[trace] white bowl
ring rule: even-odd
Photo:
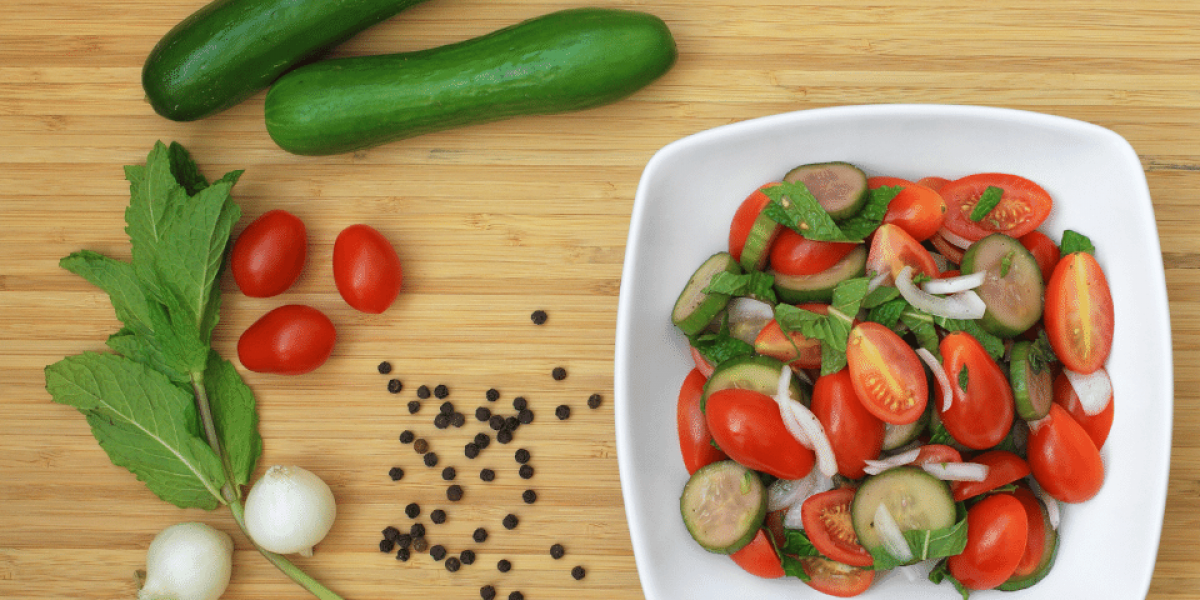
[[[1124,139],[1108,129],[1071,119],[1006,109],[935,105],[872,105],[814,109],[755,119],[705,131],[667,145],[650,159],[640,182],[632,214],[619,301],[615,363],[616,436],[622,489],[637,567],[647,600],[826,598],[795,578],[764,580],[745,573],[727,557],[705,552],[690,538],[679,515],[678,498],[688,476],[681,459],[675,427],[675,405],[680,384],[692,365],[685,337],[671,326],[670,313],[675,299],[696,267],[712,253],[727,248],[728,227],[736,207],[752,190],[801,164],[844,159],[873,175],[956,177],[987,171],[1013,172],[1039,182],[1055,198],[1054,210],[1041,229],[1057,240],[1065,227],[1091,237],[1113,293],[1116,321],[1113,350],[1107,364],[1114,386],[1115,420],[1103,453],[1107,471],[1103,489],[1088,503],[1064,506],[1057,563],[1044,581],[1023,592],[977,592],[971,598],[1041,599],[1146,597],[1160,537],[1168,478],[1172,427],[1173,373],[1166,287],[1151,200],[1138,156]],[[860,599],[959,599],[951,585],[887,576]]]

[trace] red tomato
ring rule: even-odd
[[[931,278],[937,278],[940,271],[931,254],[921,244],[898,225],[885,223],[874,232],[869,251],[866,270],[870,273],[888,273],[883,285],[892,285],[895,277],[905,266],[912,266],[914,277],[922,273]]]
[[[831,242],[811,240],[788,228],[783,228],[772,245],[770,255],[771,268],[780,273],[793,276],[813,275],[829,269],[853,250],[858,244],[847,242]]]
[[[816,494],[806,499],[801,506],[801,514],[803,529],[814,546],[823,556],[851,566],[868,567],[874,564],[873,557],[859,542],[853,526],[850,514],[850,507],[855,495],[855,489],[843,487]]]
[[[929,238],[942,227],[947,209],[944,201],[936,190],[900,178],[890,177],[873,177],[868,179],[868,187],[873,190],[882,187],[903,187],[902,191],[892,199],[887,208],[883,223],[897,224],[918,241],[923,241]]]
[[[994,588],[1009,579],[1020,562],[1027,544],[1029,529],[1027,516],[1022,503],[1010,494],[996,494],[987,496],[967,510],[967,543],[962,553],[949,557],[947,565],[951,574],[968,589],[979,590]]]
[[[337,236],[333,251],[333,273],[336,286],[343,299],[352,307],[363,312],[377,314],[384,312],[395,300],[402,288],[402,270],[400,260],[394,248],[382,234],[368,225],[358,224],[346,228]]]
[[[819,377],[813,387],[811,409],[821,423],[832,446],[838,466],[838,472],[850,479],[859,479],[865,475],[866,460],[878,459],[883,447],[885,428],[883,421],[867,410],[855,393],[851,376],[848,369],[843,369],[835,373]],[[852,565],[856,564],[834,556],[829,556]]]
[[[883,325],[872,322],[863,322],[851,328],[847,344],[847,362],[855,393],[866,409],[883,421],[894,424],[907,424],[916,421],[924,411],[927,403],[928,389],[923,363],[910,346],[895,333]]]
[[[995,446],[1006,436],[1012,426],[1015,413],[1014,398],[1008,378],[975,337],[963,331],[946,334],[939,346],[945,372],[954,395],[949,410],[942,410],[942,402],[936,403],[940,418],[948,431],[958,442],[969,448],[982,450]]]
[[[744,547],[730,555],[731,559],[749,573],[764,578],[779,578],[785,575],[781,560],[766,530],[760,528],[750,543]]]
[[[1110,431],[1114,416],[1114,400],[1111,394],[1106,408],[1096,415],[1089,415],[1085,413],[1076,392],[1065,374],[1060,373],[1055,379],[1053,385],[1053,401],[1061,406],[1082,426],[1098,449],[1103,447]]]
[[[806,583],[815,590],[825,594],[837,597],[852,597],[863,593],[869,588],[874,579],[874,570],[854,567],[831,560],[817,556],[811,556],[800,559],[803,570],[809,579]]]
[[[678,395],[677,408],[677,430],[682,457],[689,476],[705,465],[728,458],[725,454],[711,444],[712,436],[708,429],[704,413],[700,408],[700,403],[706,378],[698,369],[692,369],[684,380]]]
[[[920,179],[916,182],[919,184],[927,187],[936,191],[940,190],[945,184],[950,182],[950,180],[946,178],[937,176],[929,176]]]
[[[912,464],[918,466],[932,464],[962,462],[962,457],[959,451],[952,446],[940,444],[926,444],[921,446],[918,454]]]
[[[1013,492],[1013,496],[1020,502],[1025,510],[1028,524],[1028,533],[1025,551],[1020,560],[1011,578],[1025,578],[1031,576],[1038,568],[1053,536],[1041,502],[1028,488],[1022,485]]]
[[[1033,476],[1048,494],[1059,501],[1070,503],[1084,502],[1097,494],[1104,482],[1104,465],[1098,449],[1081,425],[1076,421],[1059,404],[1051,404],[1049,416],[1031,424],[1027,448],[1028,460]]]
[[[1058,245],[1046,235],[1039,231],[1035,230],[1025,235],[1020,237],[1018,241],[1031,253],[1038,265],[1043,277],[1043,282],[1048,282],[1060,257],[1060,251]]]
[[[267,313],[243,332],[236,346],[239,358],[244,367],[252,371],[289,375],[308,373],[324,364],[332,352],[336,339],[336,331],[331,321],[318,309],[303,305],[283,305]]]
[[[1077,252],[1061,258],[1054,270],[1045,289],[1045,308],[1044,317],[1048,338],[1055,353],[1066,368],[1085,374],[1094,372],[1104,364],[1111,350],[1114,326],[1113,302],[1108,284],[1102,269],[1092,255],[1084,252]]]
[[[234,243],[230,257],[230,268],[235,282],[244,294],[251,297],[269,297],[282,293],[297,281],[305,264],[307,249],[306,227],[300,219],[287,211],[277,209],[266,212],[245,228]]]
[[[990,450],[972,458],[970,462],[988,465],[988,476],[982,481],[956,481],[951,484],[952,495],[955,501],[961,501],[978,496],[984,493],[1015,482],[1029,475],[1030,468],[1027,462],[1015,453],[1004,450]]]
[[[815,461],[814,453],[799,443],[785,427],[774,399],[764,394],[750,390],[731,388],[714,392],[708,396],[705,407],[708,428],[716,442],[730,458],[751,469],[761,471],[782,479],[793,480],[802,478],[810,472]]]
[[[763,193],[762,189],[776,185],[779,182],[771,182],[757,189],[746,198],[736,211],[731,223],[729,238],[729,252],[735,260],[740,262],[743,248],[754,224],[763,210],[770,202],[770,198]],[[773,237],[778,234],[784,227],[778,226]]]
[[[716,368],[694,347],[690,347],[691,356],[695,365],[695,368],[701,372],[705,378],[711,377],[712,374]]]
[[[794,368],[804,369],[819,368],[821,363],[821,340],[806,338],[801,332],[793,331],[785,336],[777,321],[772,319],[759,332],[754,343],[755,351],[759,354],[772,357],[787,363]]]
[[[960,265],[964,257],[965,251],[952,244],[945,239],[939,231],[929,238],[930,244],[943,256],[950,262],[956,265]]]
[[[968,176],[950,182],[941,187],[939,191],[946,203],[948,209],[944,227],[952,233],[972,241],[977,241],[991,233],[1003,233],[1015,238],[1019,238],[1040,226],[1052,209],[1052,199],[1044,189],[1032,181],[1016,175],[997,173],[983,173]],[[970,216],[984,192],[989,186],[1002,189],[1001,201],[978,222],[971,220]]]

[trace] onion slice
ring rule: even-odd
[[[768,497],[767,508],[768,512],[789,508],[804,498],[808,496],[814,484],[814,479],[811,474],[799,480],[777,480],[768,487]]]
[[[817,467],[827,478],[837,473],[837,462],[831,444],[820,421],[810,409],[799,402],[791,400],[788,393],[790,380],[793,374],[791,368],[786,366],[782,367],[775,399],[779,407],[782,419],[789,432],[805,447],[815,452]]]
[[[766,302],[749,297],[736,297],[729,302],[726,309],[729,320],[730,335],[749,344],[753,345],[759,333],[774,317],[774,309],[772,305]]]
[[[885,550],[892,556],[902,562],[911,561],[914,557],[910,548],[897,523],[884,503],[879,503],[874,515],[874,526],[879,534]]]
[[[926,292],[915,285],[912,280],[913,270],[911,266],[905,266],[896,277],[896,287],[907,301],[918,309],[933,315],[956,319],[972,320],[982,318],[987,309],[986,305],[980,297],[974,291],[970,290],[947,296],[937,296]]]
[[[930,369],[938,383],[942,396],[942,412],[949,410],[953,402],[953,391],[950,383],[943,366],[932,353],[932,352],[925,348],[918,348],[914,351]]]
[[[979,271],[979,272],[951,277],[945,278],[934,279],[924,282],[921,287],[925,291],[931,294],[953,294],[977,288],[984,283],[986,275],[986,271]]]
[[[802,481],[809,482],[806,492],[798,497],[784,515],[783,524],[786,529],[803,529],[802,514],[802,505],[811,496],[833,489],[834,485],[831,478],[822,476],[815,468]]]
[[[891,272],[886,270],[877,274],[876,274],[869,280],[867,290],[868,293],[872,292],[886,282]]]
[[[953,233],[944,227],[936,232],[941,235],[944,240],[953,246],[961,250],[967,250],[973,243],[971,240]]]
[[[867,474],[875,475],[894,467],[911,464],[917,457],[920,451],[918,446],[904,452],[880,459],[868,459],[864,461],[866,466],[864,470]]]
[[[790,383],[793,371],[785,365],[781,370],[776,393],[773,397],[780,412],[780,417],[789,433],[805,448],[812,449],[813,445],[806,432],[790,408],[790,405],[795,403],[790,397]]]
[[[967,481],[978,482],[986,479],[989,469],[988,465],[971,462],[948,462],[921,465],[925,471],[942,480],[949,481]]]
[[[1106,409],[1113,395],[1111,380],[1103,367],[1092,373],[1088,374],[1081,374],[1066,368],[1062,369],[1079,399],[1084,413],[1093,417]]]

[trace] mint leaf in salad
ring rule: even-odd
[[[1090,239],[1086,236],[1072,230],[1066,230],[1063,234],[1060,246],[1060,255],[1065,257],[1069,254],[1077,252],[1084,252],[1090,254],[1095,254],[1095,248]]]
[[[960,554],[966,546],[967,534],[966,510],[962,503],[957,503],[958,518],[953,526],[930,530],[904,530],[903,535],[912,553],[914,560],[920,561],[946,557]],[[883,545],[869,550],[874,558],[873,568],[878,571],[889,570],[904,564],[885,550]]]
[[[1003,195],[1003,190],[995,186],[989,186],[981,195],[977,203],[969,215],[970,220],[974,222],[981,222],[1000,202]]]
[[[702,291],[706,293],[719,293],[728,295],[732,297],[749,296],[772,304],[776,302],[776,295],[774,291],[774,276],[768,273],[757,271],[739,274],[723,271],[717,273],[710,281],[708,286]]]
[[[890,202],[903,188],[898,187],[882,187],[871,191],[870,198],[858,213],[838,224],[824,209],[802,182],[782,182],[762,189],[772,201],[762,210],[768,217],[809,239],[817,241],[858,242],[865,240],[880,224]]]
[[[949,571],[947,560],[941,560],[931,571],[927,578],[934,584],[940,584],[945,581],[949,581],[960,594],[962,600],[969,600],[970,594],[970,590],[953,576]]]

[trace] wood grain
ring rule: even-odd
[[[1176,400],[1171,476],[1162,541],[1149,599],[1200,599],[1200,370],[1200,79],[1199,0],[993,0],[982,10],[977,3],[694,0],[620,1],[608,4],[647,11],[666,19],[677,38],[681,59],[668,76],[623,102],[578,114],[524,118],[435,134],[349,155],[315,158],[286,155],[272,144],[262,123],[263,95],[200,123],[173,123],[156,116],[144,101],[139,79],[142,61],[160,36],[203,3],[196,0],[8,0],[0,28],[0,481],[0,596],[8,598],[132,598],[148,541],[170,522],[202,519],[233,533],[228,516],[179,510],[156,499],[128,473],[111,465],[76,411],[50,402],[41,368],[66,355],[99,348],[117,325],[104,295],[56,266],[59,258],[83,247],[127,258],[123,211],[128,198],[121,165],[140,162],[154,140],[177,140],[189,148],[209,176],[244,167],[236,196],[248,220],[274,207],[294,211],[310,226],[310,267],[295,288],[276,300],[245,299],[228,281],[217,349],[232,357],[237,332],[279,302],[305,302],[326,310],[342,332],[334,359],[302,379],[245,374],[257,394],[266,446],[261,464],[300,463],[327,477],[340,501],[338,526],[305,566],[349,598],[424,597],[475,598],[485,582],[535,598],[642,598],[626,529],[613,440],[613,335],[629,211],[643,165],[658,148],[675,139],[714,126],[790,110],[859,103],[959,103],[1028,109],[1094,122],[1126,136],[1143,160],[1155,205],[1172,310]],[[581,0],[431,0],[347,42],[335,56],[404,51],[453,42],[561,8],[589,4]],[[370,222],[395,242],[406,267],[406,290],[395,307],[380,317],[355,314],[337,297],[328,268],[335,233],[352,222]],[[481,428],[469,414],[467,428],[438,431],[429,424],[436,402],[414,417],[404,406],[420,384],[451,386],[451,400],[470,413],[491,386],[503,392],[497,408],[525,395],[538,416],[507,448],[495,444],[473,463],[462,458],[463,439]],[[402,564],[376,550],[379,532],[387,524],[404,525],[403,505],[446,506],[451,518],[432,535],[453,550],[467,547],[476,522],[493,532],[475,566],[452,574],[423,556]],[[238,538],[235,578],[225,598],[298,597],[299,591]],[[443,499],[445,482],[395,437],[404,429],[419,430],[458,470],[468,496],[452,506]],[[518,445],[533,451],[536,476],[520,480],[510,453]],[[390,359],[406,389],[390,396],[374,366]],[[510,510],[523,517],[519,530],[507,533],[498,522]],[[476,472],[485,465],[497,469],[497,481],[482,487]],[[554,562],[547,548],[557,541],[568,547],[567,558]],[[535,506],[518,501],[526,486],[540,491]],[[534,308],[550,312],[546,326],[529,323]],[[551,416],[560,403],[575,411],[567,422]],[[493,568],[502,556],[518,566],[507,575]],[[410,473],[399,483],[386,477],[393,464]],[[578,583],[568,573],[577,563],[590,573]],[[555,365],[570,371],[562,382],[549,377]],[[604,396],[599,409],[585,407],[591,393]]]

